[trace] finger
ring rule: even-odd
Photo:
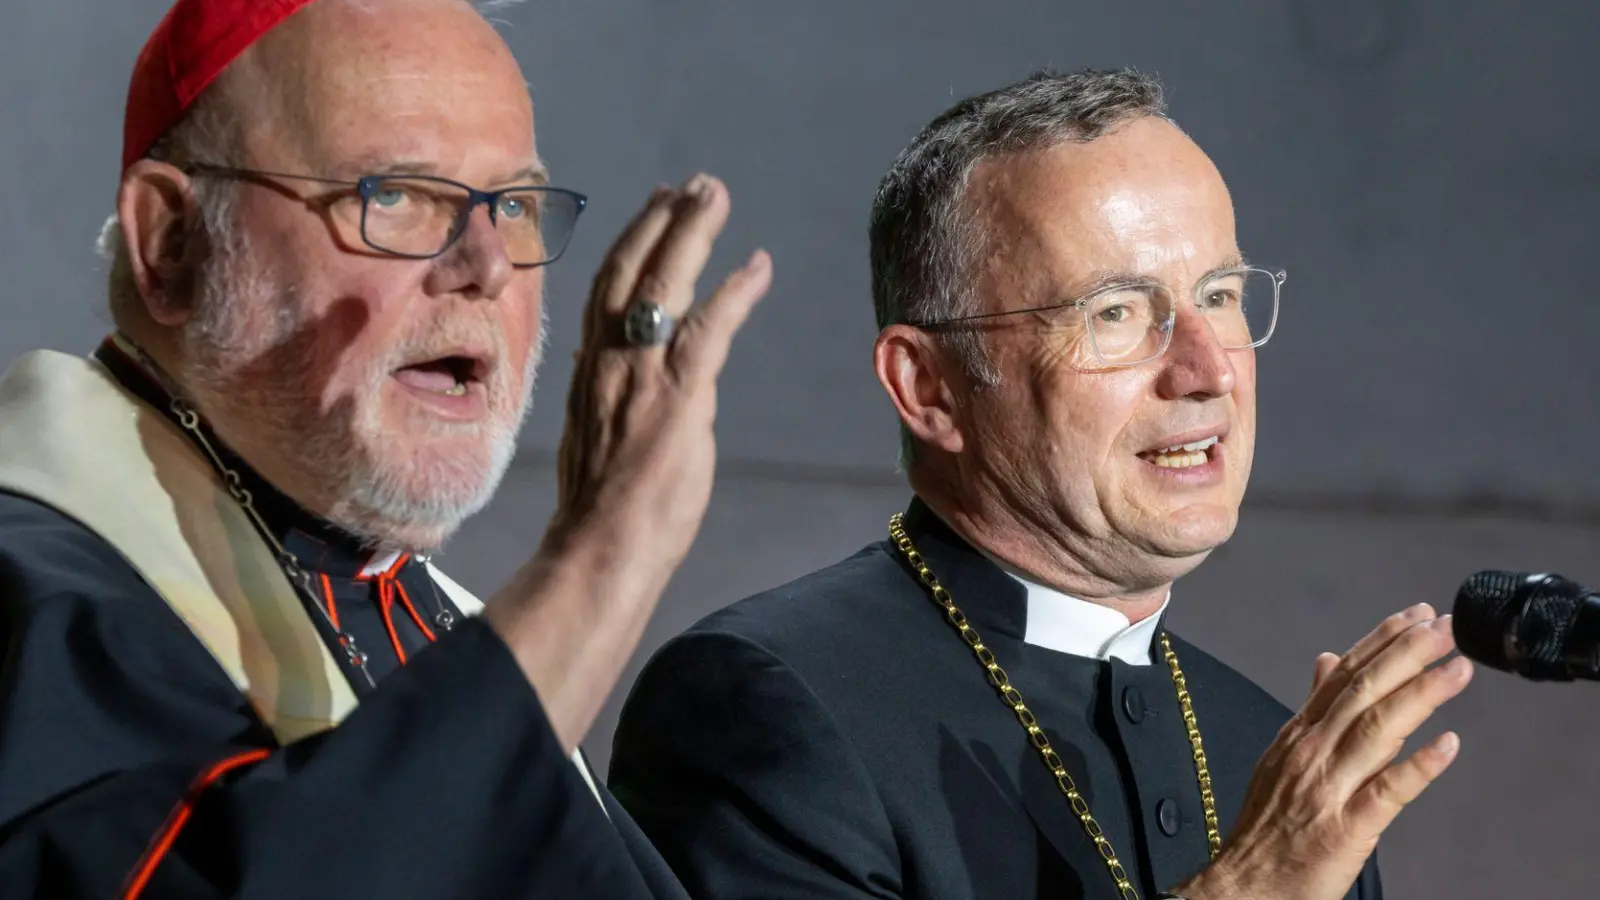
[[[1432,620],[1438,615],[1429,603],[1419,603],[1389,616],[1371,632],[1355,643],[1342,657],[1355,660],[1355,667],[1359,668],[1415,623]]]
[[[745,265],[728,276],[708,301],[685,322],[685,330],[674,347],[674,365],[687,376],[704,375],[714,378],[724,365],[734,336],[746,320],[756,304],[769,290],[772,279],[771,257],[762,249],[754,252]]]
[[[1429,604],[1421,603],[1391,615],[1382,622],[1371,632],[1355,643],[1342,657],[1334,669],[1313,691],[1301,713],[1301,718],[1309,724],[1320,720],[1354,672],[1362,668],[1378,653],[1415,623],[1435,618],[1435,612]]]
[[[678,192],[667,185],[657,185],[652,191],[646,201],[626,224],[608,249],[606,255],[608,259],[625,254],[630,246],[639,239],[640,233],[653,213],[659,216],[661,210],[665,210],[669,216],[673,201],[677,198]]]
[[[1347,779],[1352,790],[1394,759],[1400,752],[1406,740],[1443,704],[1461,693],[1471,681],[1473,670],[1471,663],[1464,657],[1458,657],[1447,664],[1424,673],[1361,714],[1345,733],[1338,749],[1338,759],[1334,767],[1335,776]]]
[[[660,305],[667,314],[677,320],[688,312],[694,301],[695,286],[710,256],[716,238],[725,225],[730,211],[730,202],[726,189],[718,179],[701,173],[690,180],[676,206],[673,221],[647,261],[628,300],[635,298]]]
[[[1341,734],[1356,718],[1415,680],[1432,664],[1446,655],[1455,647],[1449,615],[1413,625],[1388,645],[1366,665],[1343,681],[1343,687],[1322,718],[1321,728],[1332,735]]]
[[[1315,662],[1312,689],[1313,693],[1322,684],[1342,659],[1336,654],[1325,652],[1318,655]]]
[[[1346,808],[1348,819],[1364,836],[1374,839],[1384,831],[1404,807],[1414,800],[1455,761],[1460,745],[1459,737],[1452,732],[1446,732],[1404,761],[1388,768],[1372,779],[1355,794]]]
[[[614,242],[601,266],[585,317],[585,346],[592,342],[590,338],[606,323],[620,313],[630,298],[640,272],[671,223],[678,192],[657,187],[645,205]]]

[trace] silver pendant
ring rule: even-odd
[[[451,631],[455,623],[455,616],[450,610],[441,610],[435,617],[436,624],[445,631]]]

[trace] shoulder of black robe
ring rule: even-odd
[[[332,896],[445,897],[649,897],[649,889],[592,794],[562,751],[527,680],[498,636],[480,622],[468,621],[388,678],[338,728],[282,748],[206,649],[107,542],[51,508],[0,491],[0,830],[0,880],[7,898],[124,897],[148,869],[143,896],[169,898]]]
[[[626,701],[614,742],[609,785],[699,900],[834,898],[1096,898],[1111,895],[1110,877],[1020,726],[950,624],[891,546],[881,541],[830,567],[717,612],[661,648],[646,665]],[[1159,842],[1185,840],[1189,859],[1205,860],[1198,793],[1167,667],[1112,666],[1023,645],[1025,599],[1019,586],[1009,601],[983,610],[982,597],[1016,585],[969,548],[933,546],[920,535],[917,544],[1038,714],[1124,860],[1172,858]],[[1174,636],[1207,747],[1224,835],[1236,816],[1254,764],[1291,712],[1233,669]],[[1120,746],[1138,762],[1141,742],[1129,738],[1161,716],[1170,720],[1157,780],[1184,786],[1176,839],[1158,833],[1162,796],[1119,809],[1107,797],[1138,792],[1133,773],[1090,763],[1075,744]],[[1063,686],[1039,681],[1041,656],[1091,692],[1121,694],[1120,683],[1144,684],[1143,726],[1121,717],[1122,696],[1104,696],[1097,718],[1074,720],[1054,708],[1049,695]],[[1370,862],[1350,898],[1381,899],[1376,863]],[[1062,811],[1053,835],[1046,835],[1038,811]],[[1142,888],[1144,897],[1176,884],[1176,879]],[[1147,824],[1136,840],[1129,817]]]

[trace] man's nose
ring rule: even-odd
[[[1159,386],[1162,396],[1168,399],[1191,397],[1207,398],[1228,395],[1233,389],[1236,378],[1232,355],[1222,344],[1206,316],[1192,307],[1179,308],[1172,324],[1173,333],[1164,358],[1164,366]]]
[[[507,251],[505,239],[496,226],[487,203],[480,203],[471,210],[457,239],[435,268],[437,280],[430,287],[439,292],[455,293],[481,299],[497,299],[509,283],[514,268]]]

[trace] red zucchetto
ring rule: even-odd
[[[123,171],[146,155],[168,130],[178,123],[204,89],[250,46],[313,0],[178,0],[152,34],[134,66],[125,113]]]

